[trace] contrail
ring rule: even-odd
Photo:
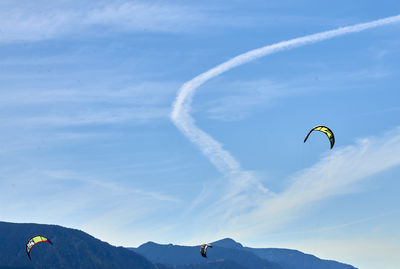
[[[194,143],[213,164],[217,169],[225,175],[230,175],[242,172],[239,163],[228,151],[224,150],[221,144],[205,132],[196,126],[194,120],[190,114],[191,102],[196,89],[207,81],[233,68],[270,54],[322,41],[347,34],[359,32],[369,29],[400,22],[400,15],[393,16],[365,23],[353,25],[296,38],[255,49],[239,55],[199,75],[183,84],[179,90],[177,97],[173,105],[173,109],[171,114],[171,118],[174,123],[192,143]]]

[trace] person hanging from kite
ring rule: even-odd
[[[200,248],[200,252],[202,257],[207,258],[207,249],[208,247],[212,248],[212,245],[210,244],[202,244]]]

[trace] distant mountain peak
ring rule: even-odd
[[[212,243],[212,245],[217,246],[228,248],[237,249],[243,248],[243,245],[237,242],[230,238],[225,238],[220,240],[219,240]]]
[[[149,241],[145,243],[140,246],[141,247],[150,248],[159,246],[161,244],[158,244],[152,241]]]

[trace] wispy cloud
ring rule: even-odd
[[[37,86],[26,89],[17,88],[12,91],[4,90],[0,91],[1,101],[2,106],[14,106],[20,104],[28,105],[31,104],[51,104],[52,102],[63,103],[73,103],[77,104],[84,103],[97,103],[139,105],[149,105],[162,103],[166,103],[173,94],[173,90],[178,85],[178,82],[170,81],[150,82],[152,81],[142,81],[137,83],[132,82],[127,86],[98,86],[82,87],[56,88],[48,89]]]
[[[42,88],[25,90],[16,89],[12,91],[0,91],[0,93],[3,115],[0,119],[0,122],[9,126],[31,126],[35,128],[40,128],[44,126],[49,127],[73,126],[129,123],[131,124],[147,122],[151,120],[166,118],[168,117],[169,108],[168,104],[173,98],[173,93],[174,89],[178,84],[175,82],[144,82],[128,86],[130,87],[116,88],[87,89],[85,88],[57,89],[47,90]]]
[[[380,137],[372,137],[361,139],[354,145],[336,149],[330,154],[311,167],[296,173],[289,178],[290,184],[283,192],[274,194],[257,192],[248,184],[244,181],[240,193],[233,193],[229,191],[229,187],[223,192],[218,194],[219,199],[214,199],[213,202],[206,200],[211,205],[202,207],[198,210],[203,210],[199,217],[199,225],[202,218],[213,219],[213,225],[202,228],[202,235],[211,239],[215,239],[228,236],[244,240],[269,234],[288,222],[301,217],[305,209],[322,200],[339,195],[347,194],[352,191],[357,183],[370,178],[371,176],[400,165],[400,127]],[[350,222],[345,224],[326,228],[331,229],[341,228],[354,224]],[[217,195],[214,191],[210,191],[215,195],[203,194],[209,198]],[[369,220],[370,218],[356,221],[360,222]],[[224,227],[219,229],[220,224]]]
[[[193,97],[197,88],[209,80],[238,66],[270,54],[318,42],[347,34],[354,33],[377,27],[400,22],[400,15],[390,17],[366,23],[358,24],[289,40],[270,45],[241,54],[199,75],[182,85],[173,106],[171,118],[176,126],[191,142],[195,144],[210,161],[226,178],[225,182],[229,189],[207,211],[206,216],[212,216],[228,224],[224,226],[224,230],[220,236],[236,234],[237,228],[243,233],[250,229],[250,234],[256,227],[258,231],[266,226],[273,226],[280,223],[302,208],[315,201],[340,193],[344,186],[378,172],[399,164],[400,160],[397,156],[386,162],[384,157],[391,153],[399,152],[399,133],[395,134],[388,142],[384,139],[375,144],[367,139],[357,146],[343,149],[301,174],[295,177],[291,186],[283,193],[275,195],[262,186],[252,172],[243,170],[237,160],[222,145],[211,136],[196,126],[195,121],[191,114]]]
[[[198,101],[192,108],[193,114],[206,117],[214,120],[231,121],[242,120],[257,109],[275,105],[278,100],[287,97],[293,97],[302,95],[324,93],[331,91],[346,91],[350,89],[363,87],[366,83],[372,79],[385,79],[390,73],[384,70],[368,69],[365,69],[352,72],[332,72],[320,74],[321,78],[316,81],[315,74],[302,75],[300,78],[295,76],[289,81],[277,81],[265,79],[259,79],[248,81],[218,81],[206,86],[203,90],[207,95],[213,90],[213,100],[208,100]]]
[[[97,109],[92,109],[92,111],[84,111],[72,113],[70,111],[68,115],[46,115],[25,117],[27,116],[8,118],[0,121],[9,126],[16,125],[28,125],[33,126],[36,128],[40,128],[40,126],[54,127],[92,125],[100,125],[128,123],[141,123],[160,118],[167,118],[167,107],[162,108],[154,107],[148,107],[146,108],[139,108],[135,109],[119,108],[108,109],[108,111],[100,111]]]
[[[312,24],[325,24],[332,25],[332,21],[323,17],[309,17],[283,14],[279,16],[272,14],[268,16],[260,12],[257,5],[249,12],[238,11],[238,7],[232,2],[230,6],[213,3],[206,6],[182,1],[154,1],[150,2],[141,0],[129,1],[114,0],[110,1],[88,1],[83,0],[78,2],[39,0],[34,3],[25,0],[19,1],[4,0],[0,4],[0,43],[36,41],[67,37],[92,36],[103,36],[108,34],[129,32],[150,33],[188,33],[214,30],[218,29],[252,27],[263,27],[274,26],[278,23],[282,25],[303,23]],[[269,6],[275,5],[269,2]]]
[[[161,2],[155,2],[151,3],[143,1],[133,1],[129,2],[117,1],[103,1],[95,2],[83,1],[79,3],[68,4],[67,2],[63,2],[56,4],[46,0],[36,2],[33,4],[26,1],[19,2],[9,1],[5,1],[1,3],[0,20],[0,27],[2,31],[0,42],[27,41],[31,41],[44,40],[62,36],[68,34],[80,35],[81,31],[90,32],[94,35],[100,35],[108,31],[122,31],[177,32],[184,31],[192,25],[196,25],[202,16],[200,12],[196,10],[183,5],[165,4]],[[101,28],[101,32],[97,30]]]
[[[200,30],[204,27],[214,27],[223,26],[227,27],[242,26],[249,23],[254,25],[254,19],[250,16],[240,18],[240,23],[238,16],[228,18],[224,17],[225,12],[219,8],[210,6],[206,8],[184,2],[178,3],[159,1],[151,2],[138,0],[134,1],[84,1],[76,2],[60,1],[56,3],[48,0],[41,0],[34,3],[27,1],[5,1],[0,2],[0,27],[1,33],[0,42],[5,43],[12,42],[45,40],[67,36],[101,36],[105,34],[127,32],[188,33],[194,29]]]
[[[87,175],[69,170],[45,170],[38,167],[34,169],[19,171],[9,168],[2,169],[0,197],[0,210],[3,221],[49,223],[62,223],[66,226],[83,229],[113,243],[118,243],[109,235],[119,235],[118,229],[131,223],[140,222],[162,211],[168,211],[171,204],[179,204],[180,200],[166,193],[158,192],[134,186],[133,182],[116,182],[111,178],[103,178],[92,175]]]
[[[288,94],[288,90],[290,89],[289,85],[282,83],[276,83],[270,80],[257,80],[253,81],[231,81],[225,82],[223,87],[219,84],[213,86],[212,89],[218,88],[219,89],[223,88],[223,92],[219,92],[222,96],[196,104],[193,108],[193,113],[197,112],[202,115],[206,115],[210,119],[229,121],[239,120],[245,118],[249,113],[249,111],[253,110],[262,105],[264,106],[274,99]],[[295,92],[300,95],[301,90]]]
[[[133,1],[135,2],[117,3],[107,4],[105,7],[97,8],[90,12],[84,22],[85,24],[92,25],[98,25],[112,27],[116,27],[121,30],[142,31],[169,32],[175,32],[186,31],[185,29],[191,25],[196,24],[198,20],[203,19],[201,14],[197,11],[184,5],[179,5],[165,4],[158,2],[148,3],[150,2]]]
[[[209,80],[240,65],[247,63],[267,55],[282,51],[318,42],[343,35],[358,32],[377,27],[400,22],[400,15],[365,23],[358,24],[337,29],[310,35],[281,42],[250,51],[237,56],[199,75],[187,82],[179,89],[177,97],[173,105],[173,109],[170,117],[179,130],[203,152],[216,167],[220,171],[227,175],[233,173],[241,173],[241,169],[238,162],[228,151],[224,150],[221,144],[195,125],[195,121],[190,114],[192,100],[195,93],[196,89]]]
[[[346,147],[339,149],[316,164],[310,168],[303,171],[292,177],[292,182],[286,190],[271,199],[267,199],[260,205],[258,209],[246,216],[246,220],[252,219],[254,223],[260,222],[253,227],[251,227],[256,229],[260,226],[273,228],[276,225],[293,217],[307,206],[317,201],[348,192],[350,186],[359,181],[366,179],[370,176],[396,166],[400,165],[400,156],[395,152],[400,152],[400,127],[394,131],[379,138],[366,138],[361,140],[355,145]],[[250,226],[244,225],[243,229]]]

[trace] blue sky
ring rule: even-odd
[[[191,83],[195,77],[247,51],[312,34],[399,15],[399,1],[336,1],[332,3],[317,1],[161,1],[44,1],[1,1],[0,6],[0,140],[0,213],[2,221],[50,223],[81,229],[113,245],[136,246],[148,241],[194,245],[228,236],[248,246],[295,248],[324,258],[340,260],[362,268],[398,268],[400,264],[399,202],[400,144],[399,65],[400,23],[395,22],[254,58],[223,73],[214,75],[197,88]],[[328,140],[321,134],[313,134],[305,145],[302,140],[310,128],[322,124],[329,126],[336,134],[336,146],[330,151]],[[184,83],[193,89],[193,100],[184,100],[181,112],[174,104]]]

